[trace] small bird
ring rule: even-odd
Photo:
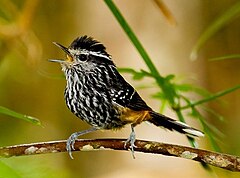
[[[69,108],[72,113],[82,120],[88,123],[91,127],[90,129],[73,133],[67,140],[66,148],[71,158],[73,158],[71,150],[74,150],[74,145],[75,141],[79,136],[98,130],[115,130],[123,128],[127,124],[131,124],[131,132],[129,137],[125,143],[125,147],[129,144],[134,158],[134,148],[136,147],[134,144],[136,137],[134,130],[134,127],[141,123],[146,121],[158,126],[171,130],[174,130],[189,136],[204,136],[203,132],[191,127],[186,124],[163,115],[152,110],[140,96],[137,92],[121,75],[117,70],[116,66],[113,61],[111,56],[108,54],[104,45],[91,37],[85,36],[76,38],[67,48],[57,42],[52,42],[58,47],[66,53],[66,59],[51,59],[48,61],[60,63],[67,82],[64,95],[67,107]]]

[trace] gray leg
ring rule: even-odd
[[[66,145],[66,150],[68,151],[69,155],[71,158],[72,159],[73,159],[72,152],[72,150],[75,150],[74,147],[75,140],[80,136],[94,131],[99,130],[96,128],[92,128],[90,129],[78,132],[76,132],[72,134],[71,135],[68,139]]]
[[[130,143],[130,147],[133,158],[135,159],[134,150],[134,148],[136,148],[135,144],[134,144],[136,139],[136,135],[134,131],[134,127],[135,126],[131,125],[131,132],[129,137],[126,141],[124,145],[125,149],[128,143]]]

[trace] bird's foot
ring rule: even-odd
[[[68,139],[66,145],[66,149],[69,154],[70,158],[73,159],[72,152],[72,150],[75,150],[74,146],[75,142],[75,141],[79,135],[78,136],[78,132],[76,132],[72,134],[71,135]]]
[[[76,132],[72,134],[71,135],[68,139],[66,143],[66,149],[71,159],[73,159],[72,153],[73,149],[74,151],[75,149],[74,145],[77,138],[82,135],[92,132],[98,130],[95,128],[91,128],[91,129],[78,132]]]
[[[131,126],[132,131],[131,131],[130,135],[127,140],[126,140],[124,144],[124,148],[126,148],[128,143],[129,144],[130,144],[129,148],[130,148],[132,155],[133,159],[135,159],[135,154],[134,156],[135,151],[134,153],[134,148],[136,148],[135,142],[136,138],[136,134],[135,134],[133,126]]]

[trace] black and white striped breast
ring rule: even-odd
[[[76,69],[69,69],[66,73],[67,85],[65,91],[65,97],[66,103],[68,107],[75,115],[88,123],[94,127],[107,129],[121,127],[125,124],[119,120],[119,114],[120,114],[116,108],[112,103],[112,96],[110,92],[113,82],[111,78],[109,78],[109,74],[106,75],[107,71],[106,69],[99,72],[85,73],[82,71],[76,71]]]

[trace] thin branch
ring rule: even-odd
[[[188,147],[170,144],[148,141],[140,140],[136,140],[135,144],[136,146],[135,151],[139,152],[156,154],[160,154],[168,156],[173,156],[192,160],[205,163],[210,165],[232,171],[240,171],[240,157],[236,156],[230,155],[204,150]],[[3,147],[0,148],[0,158],[6,158],[16,156],[32,155],[49,153],[66,152],[66,141],[52,141],[50,142],[34,143]],[[104,150],[126,150],[128,149],[123,147],[126,140],[122,139],[96,139],[94,140],[77,140],[75,143],[75,151],[81,151]]]

